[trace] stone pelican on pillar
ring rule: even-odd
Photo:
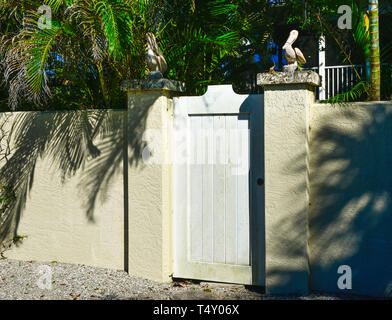
[[[306,60],[303,54],[300,49],[291,47],[297,39],[299,34],[300,33],[296,30],[292,30],[289,37],[286,42],[283,48],[285,52],[284,56],[288,63],[288,65],[283,66],[283,71],[286,72],[292,72],[296,71],[298,67],[298,62],[302,65],[306,64]]]

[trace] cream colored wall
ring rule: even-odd
[[[127,156],[129,160],[126,184],[124,185],[122,159],[110,184],[103,202],[98,202],[94,211],[94,222],[88,221],[86,209],[83,202],[85,198],[84,191],[80,186],[83,176],[97,174],[90,171],[90,164],[78,171],[76,175],[62,182],[59,169],[53,166],[53,159],[47,155],[37,162],[31,191],[18,228],[18,234],[27,236],[22,245],[7,253],[8,258],[24,260],[53,261],[82,264],[119,269],[128,268],[130,274],[158,281],[170,281],[172,272],[172,202],[171,183],[172,169],[171,158],[173,103],[167,90],[148,90],[129,93],[129,112],[121,111],[113,111],[124,117],[128,116],[127,134],[128,152]],[[142,156],[146,146],[150,147],[155,163],[145,163]],[[40,113],[38,122],[44,123],[50,121],[55,113]],[[90,161],[92,166],[106,160],[99,157]],[[128,231],[128,241],[124,245],[124,233]],[[144,132],[152,132],[152,137],[144,136]],[[106,143],[103,148],[110,151],[111,147]],[[128,218],[128,229],[126,224],[123,218]],[[110,168],[104,168],[100,171],[113,169],[109,163]],[[100,140],[96,140],[96,145],[100,147]],[[120,142],[120,148],[126,146]],[[124,186],[128,189],[124,195]],[[128,201],[128,208],[123,205]],[[116,125],[122,125],[120,120]]]
[[[129,184],[129,272],[134,275],[159,281],[170,281],[172,272],[172,215],[171,172],[172,168],[171,153],[171,142],[173,111],[173,103],[169,96],[167,91],[153,90],[128,92],[129,118],[148,110],[142,127],[144,131],[150,132],[153,136],[145,136],[143,139],[151,152],[151,158],[146,163],[139,155],[135,156],[130,148],[129,153],[130,159],[137,158],[141,161],[136,164],[130,165],[128,170]],[[134,131],[131,127],[130,132]]]
[[[307,181],[307,125],[309,109],[314,102],[314,92],[305,84],[282,85],[266,86],[264,95],[265,113],[265,202],[266,285],[267,292],[271,294],[307,294],[309,273],[308,266],[307,221],[308,208]]]
[[[47,155],[38,161],[35,169],[32,187],[18,228],[18,234],[28,236],[19,247],[6,252],[6,256],[11,259],[44,261],[55,261],[82,264],[108,268],[123,269],[124,265],[123,224],[124,215],[123,204],[123,182],[122,167],[118,168],[109,184],[104,201],[98,200],[94,211],[94,221],[88,221],[83,200],[87,193],[85,184],[81,186],[82,176],[86,174],[90,164],[101,159],[100,157],[91,161],[73,177],[62,182],[59,170],[55,166],[51,157]],[[39,121],[51,120],[48,113],[39,113]],[[99,139],[94,142],[99,145]]]
[[[314,104],[310,110],[310,193],[309,233],[311,281],[312,289],[333,292],[341,292],[336,283],[340,276],[337,272],[339,265],[349,265],[352,270],[352,292],[368,295],[385,296],[392,295],[392,177],[392,102],[382,102],[380,103],[361,103],[338,105]]]

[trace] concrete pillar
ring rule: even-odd
[[[152,80],[137,80],[125,81],[122,85],[122,89],[126,91],[128,95],[127,137],[126,138],[128,167],[123,171],[128,178],[125,188],[128,196],[126,200],[128,215],[125,219],[124,223],[128,229],[125,241],[129,244],[124,253],[128,258],[128,271],[132,275],[158,281],[166,282],[171,280],[172,268],[172,188],[172,135],[173,103],[172,96],[184,91],[184,84],[166,79]]]
[[[308,148],[307,144],[308,140],[309,125],[308,121],[309,109],[315,101],[315,88],[320,85],[320,78],[318,74],[312,71],[299,71],[292,73],[264,73],[258,75],[258,85],[264,87],[265,111],[265,189],[266,265],[266,290],[268,294],[308,294],[309,267],[307,235],[308,231]]]

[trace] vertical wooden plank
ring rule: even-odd
[[[242,265],[250,265],[250,254],[249,221],[249,173],[250,165],[249,161],[250,147],[249,124],[249,116],[239,116],[237,124],[238,124],[238,137],[237,135],[238,152],[237,189],[237,235],[238,233],[237,242],[237,264]]]
[[[202,186],[203,212],[202,219],[203,235],[202,239],[203,243],[203,262],[213,262],[213,245],[214,241],[213,232],[213,205],[214,201],[213,196],[213,148],[214,150],[213,141],[213,116],[202,116],[202,129],[201,138],[204,144],[203,148],[205,156],[203,157],[202,172]]]
[[[225,174],[226,152],[226,146],[225,115],[214,116],[214,166],[213,173],[214,177],[213,182],[213,192],[214,206],[213,210],[214,218],[213,222],[214,230],[214,257],[213,261],[217,263],[225,263],[225,203],[226,199],[225,194]]]
[[[173,136],[174,140],[173,149],[173,212],[174,216],[173,223],[173,255],[174,259],[173,268],[173,273],[176,274],[181,271],[182,266],[189,260],[191,251],[189,211],[190,204],[189,175],[189,162],[188,155],[190,143],[190,119],[185,111],[185,103],[184,99],[174,98],[174,112],[173,127],[174,131]]]
[[[238,155],[236,138],[237,132],[237,116],[226,116],[226,149],[228,153],[228,163],[226,167],[226,182],[225,180],[226,188],[226,237],[225,241],[226,251],[226,264],[237,264],[237,169],[236,160]]]
[[[198,163],[200,157],[198,157],[203,147],[203,140],[198,139],[201,128],[201,117],[190,117],[190,152],[189,177],[190,199],[189,218],[188,220],[190,224],[188,227],[190,231],[190,259],[193,261],[202,261],[202,247],[203,227],[202,220],[203,206],[202,189],[202,173],[203,169],[201,164]]]

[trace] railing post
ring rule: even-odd
[[[321,77],[321,86],[319,89],[319,100],[321,101],[326,100],[326,50],[326,43],[325,36],[320,36],[319,41],[319,74]]]

